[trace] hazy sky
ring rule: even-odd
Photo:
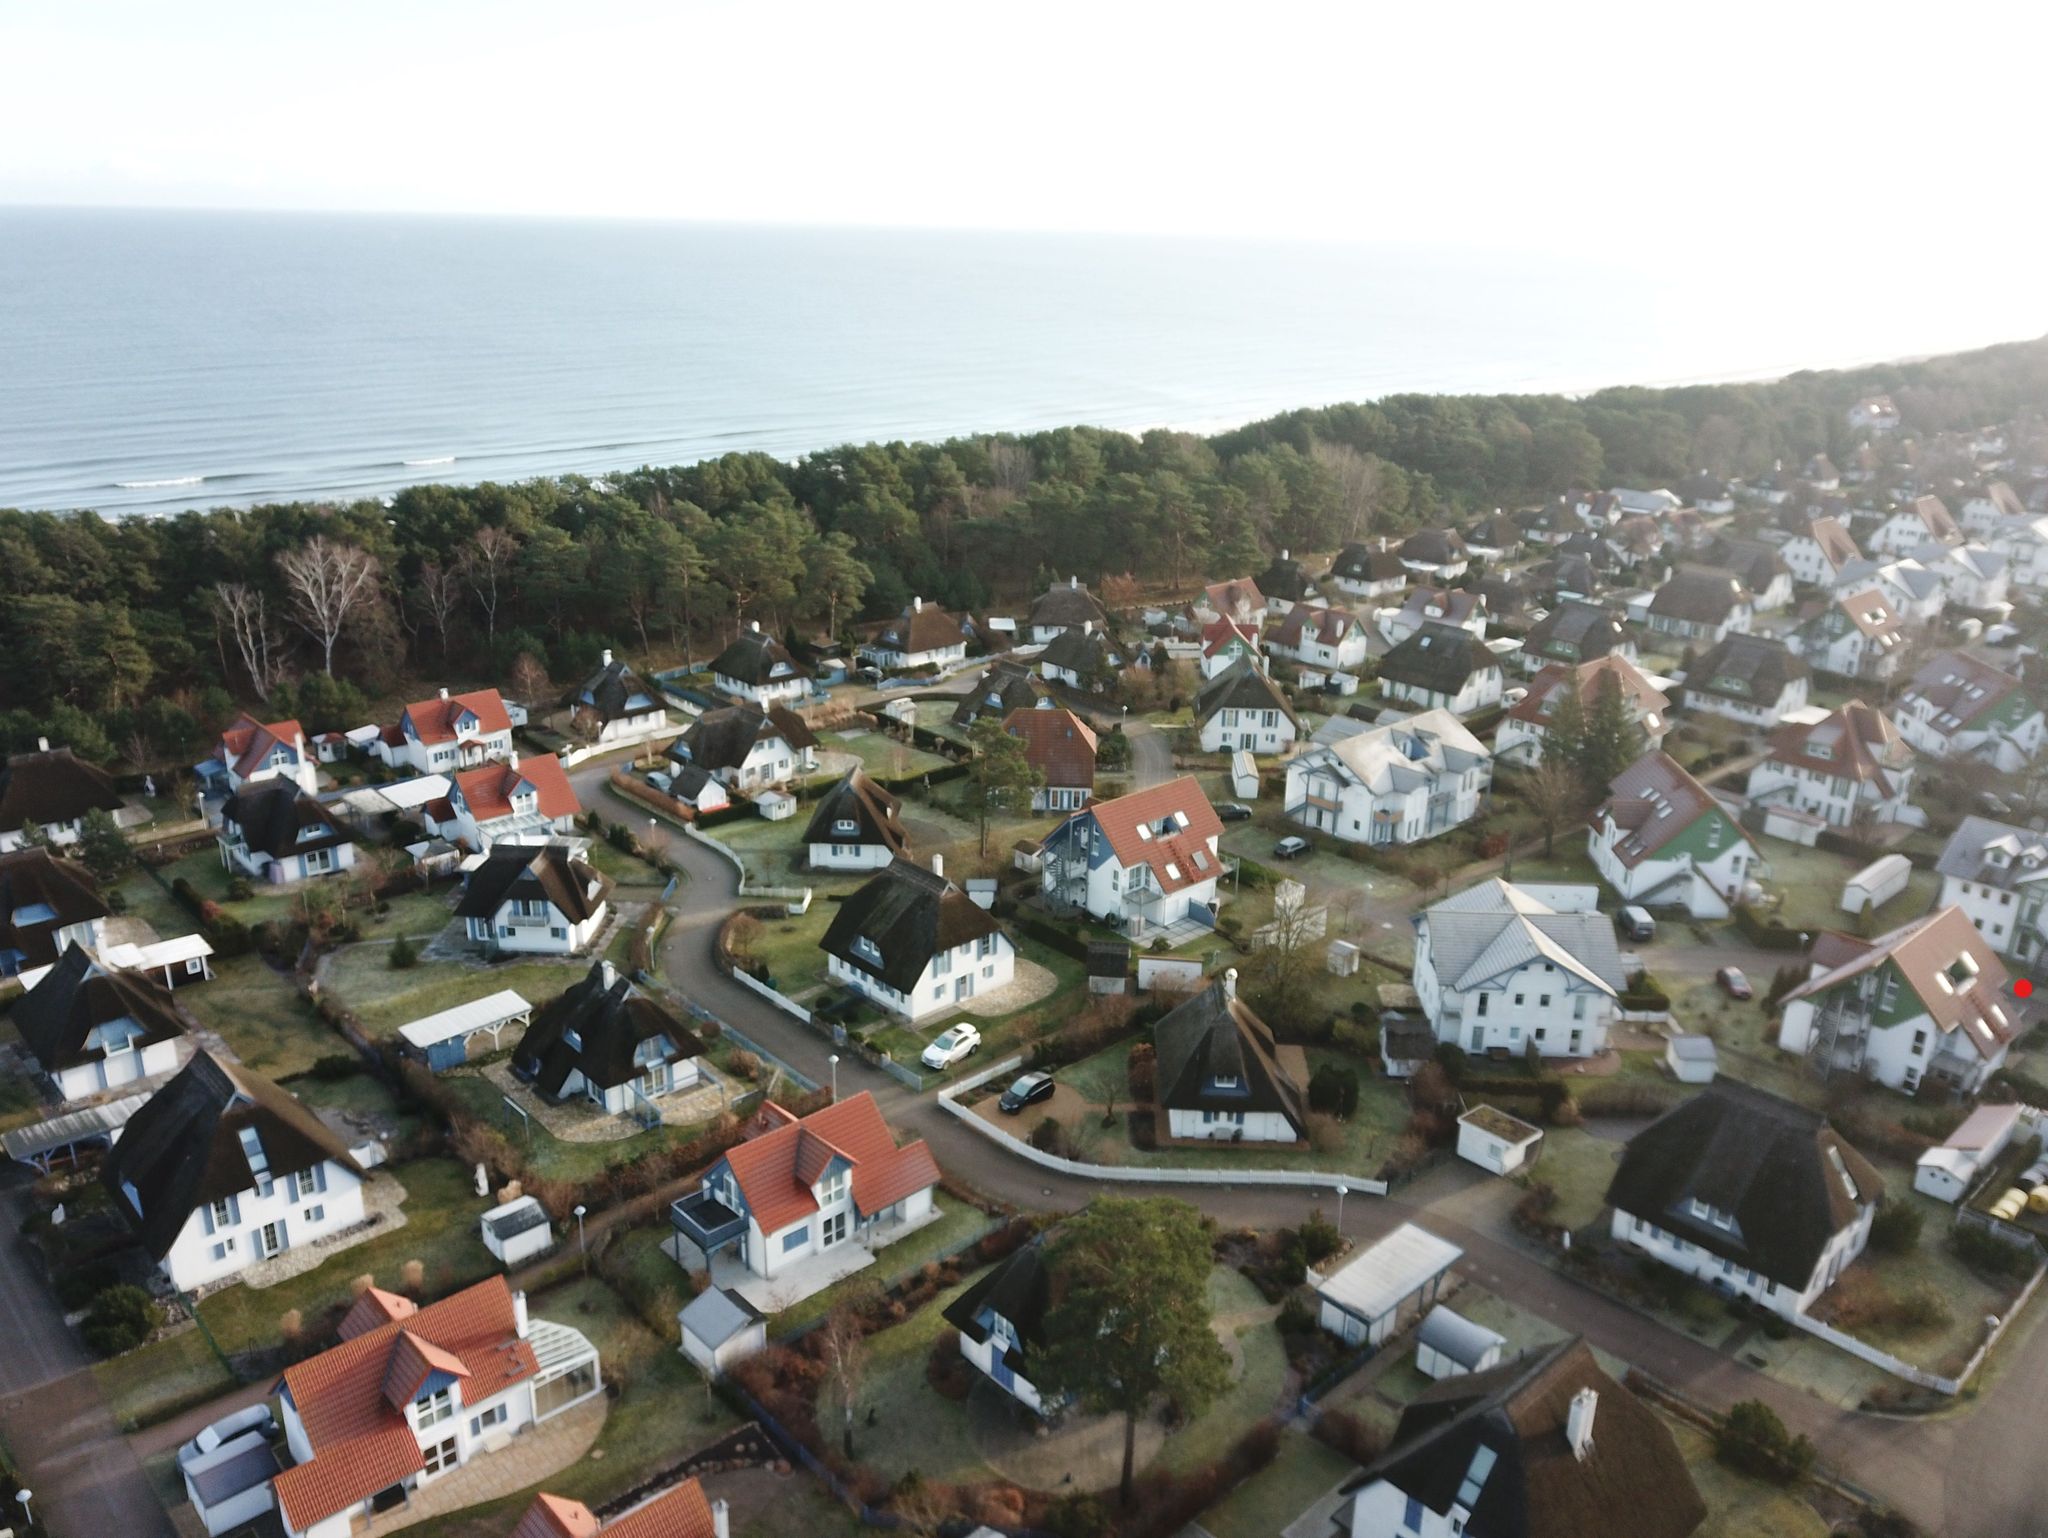
[[[1881,263],[1903,248],[1936,246],[1961,265],[1974,245],[2039,261],[2048,211],[2039,196],[2043,129],[2023,62],[2040,58],[2045,7],[1774,5],[1137,4],[893,3],[382,0],[315,6],[264,0],[90,0],[56,5],[0,0],[0,202],[367,209],[1204,233],[1620,248],[1643,259],[1701,260],[1719,247],[1837,250]]]

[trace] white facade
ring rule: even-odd
[[[754,743],[740,765],[706,769],[710,774],[730,789],[749,791],[782,784],[798,776],[810,773],[816,769],[816,749],[811,747],[794,749],[782,735],[774,734]]]
[[[1981,544],[1972,543],[1952,548],[1931,542],[1912,551],[1913,556],[1939,578],[1947,605],[1984,612],[2007,602],[2011,576],[2003,556]]]
[[[1230,1142],[1268,1142],[1293,1143],[1301,1140],[1286,1115],[1276,1112],[1224,1112],[1171,1108],[1168,1113],[1170,1136],[1176,1139],[1207,1140]]]
[[[486,730],[474,711],[463,709],[452,724],[454,735],[452,740],[430,744],[423,742],[409,712],[401,721],[401,742],[384,755],[396,767],[408,767],[419,773],[449,773],[493,761],[511,761],[516,757],[510,725],[496,731]]]
[[[609,902],[600,903],[587,919],[573,923],[553,903],[543,899],[508,899],[490,918],[472,917],[466,921],[468,939],[498,951],[525,954],[566,956],[584,951],[603,930],[609,916]]]
[[[1470,715],[1500,703],[1504,690],[1503,671],[1497,663],[1490,662],[1472,670],[1456,693],[1446,693],[1382,676],[1380,689],[1387,698],[1400,702],[1411,703],[1425,709],[1442,709],[1461,716]]]
[[[923,1187],[883,1212],[869,1215],[865,1223],[854,1205],[849,1167],[843,1159],[834,1159],[811,1189],[817,1209],[766,1234],[747,1206],[729,1167],[722,1165],[703,1182],[729,1209],[746,1214],[746,1230],[739,1242],[740,1260],[756,1275],[770,1280],[800,1261],[826,1253],[848,1243],[867,1244],[876,1225],[918,1224],[933,1212],[932,1187]]]
[[[132,1024],[124,1020],[97,1027],[88,1039],[88,1048],[102,1049],[104,1054],[90,1061],[49,1072],[60,1098],[67,1101],[93,1095],[108,1089],[173,1072],[180,1066],[181,1051],[177,1040],[159,1041],[137,1050],[117,1046],[121,1028]]]
[[[1615,1209],[1609,1231],[1617,1242],[1726,1293],[1751,1300],[1787,1319],[1802,1315],[1864,1249],[1876,1209],[1874,1201],[1861,1204],[1858,1218],[1831,1237],[1806,1285],[1798,1289],[1779,1284],[1658,1226],[1653,1220]]]
[[[282,884],[346,872],[355,865],[356,845],[349,841],[289,854],[278,860],[265,851],[252,850],[224,824],[217,839],[225,870],[272,884]],[[327,838],[331,831],[322,825],[301,831],[313,837]]]
[[[828,975],[903,1018],[916,1021],[1008,984],[1014,979],[1015,949],[1008,936],[998,931],[933,955],[911,989],[901,993],[866,971],[835,956],[828,955]]]
[[[1242,750],[1269,756],[1287,753],[1296,740],[1296,723],[1286,712],[1276,709],[1243,709],[1225,707],[1216,711],[1201,724],[1199,739],[1204,753],[1222,753]]]
[[[1742,835],[1732,817],[1716,810],[1702,815],[1695,835],[1676,839],[1631,865],[1621,859],[1616,848],[1635,831],[1600,819],[1588,830],[1588,856],[1603,880],[1625,901],[1680,906],[1693,918],[1727,918],[1731,913],[1731,896],[1742,892],[1758,859],[1757,852]]]
[[[1619,1009],[1620,969],[1609,922],[1597,913],[1598,889],[1590,886],[1511,887],[1496,881],[1446,899],[1416,919],[1413,984],[1420,1007],[1439,1040],[1476,1055],[1499,1049],[1519,1057],[1531,1047],[1547,1058],[1584,1058],[1603,1052]],[[1570,935],[1588,954],[1579,956],[1551,931]],[[1495,903],[1480,907],[1487,886],[1502,889]],[[1564,925],[1545,924],[1544,919],[1570,914],[1580,918]]]
[[[1418,842],[1476,817],[1491,780],[1491,759],[1485,748],[1449,712],[1433,711],[1393,725],[1374,728],[1337,744],[1312,748],[1289,763],[1285,792],[1287,817],[1301,826],[1328,833],[1345,842],[1385,845]]]
[[[813,869],[823,869],[857,871],[882,869],[892,863],[896,855],[886,843],[860,841],[858,825],[849,821],[840,825],[847,835],[841,842],[813,842],[808,845],[808,860]]]
[[[998,1371],[1001,1360],[1014,1343],[1014,1337],[1008,1320],[996,1313],[990,1318],[988,1339],[977,1342],[964,1332],[959,1335],[959,1347],[963,1358],[1024,1405],[1041,1416],[1045,1413],[1043,1400],[1039,1391],[1029,1379],[1005,1367]]]
[[[1820,818],[1831,827],[1849,828],[1861,814],[1876,822],[1896,822],[1915,827],[1925,825],[1925,813],[1910,802],[1914,769],[1910,763],[1885,772],[1897,788],[1889,794],[1876,782],[1831,775],[1821,770],[1765,758],[1754,766],[1747,781],[1746,794],[1752,802],[1792,808]]]
[[[1298,636],[1294,645],[1288,646],[1276,640],[1268,640],[1270,649],[1293,658],[1303,666],[1330,671],[1355,671],[1369,656],[1369,640],[1364,628],[1353,616],[1344,615],[1332,622],[1334,638],[1325,638],[1321,617],[1327,612],[1312,604],[1297,605],[1302,612]]]
[[[1459,1157],[1497,1175],[1512,1174],[1530,1160],[1542,1138],[1541,1130],[1523,1123],[1514,1132],[1494,1125],[1481,1113],[1490,1108],[1481,1107],[1460,1117],[1456,1151]]]
[[[285,1250],[320,1240],[363,1221],[364,1213],[360,1177],[331,1159],[308,1170],[276,1177],[267,1192],[251,1189],[208,1205],[190,1215],[160,1265],[174,1287],[184,1291],[236,1276],[244,1269]]]
[[[1691,687],[1689,679],[1683,698],[1684,709],[1689,713],[1712,714],[1747,725],[1762,727],[1775,725],[1793,711],[1802,710],[1808,705],[1809,679],[1802,675],[1786,679],[1775,700],[1747,701]]]

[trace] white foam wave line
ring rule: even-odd
[[[426,467],[451,464],[456,463],[456,456],[451,455],[432,457],[405,459],[401,461],[403,467]]]
[[[207,477],[201,475],[161,479],[128,481],[118,481],[113,484],[118,489],[129,490],[158,489],[202,484]]]

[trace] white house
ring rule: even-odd
[[[1241,659],[1248,659],[1258,666],[1262,651],[1261,633],[1257,625],[1246,625],[1231,619],[1220,619],[1207,624],[1201,632],[1200,672],[1205,680],[1216,676]]]
[[[1406,844],[1430,838],[1477,816],[1491,782],[1492,764],[1487,748],[1449,712],[1431,709],[1403,721],[1370,728],[1302,752],[1288,766],[1285,793],[1286,815],[1295,823],[1351,843]]]
[[[1504,674],[1495,652],[1467,629],[1431,622],[1406,638],[1380,659],[1378,675],[1381,692],[1389,700],[1417,705],[1425,710],[1444,710],[1456,715],[1470,715],[1499,703],[1503,694]]]
[[[396,767],[408,767],[421,774],[447,773],[513,757],[512,722],[499,691],[495,688],[455,694],[443,687],[436,698],[406,705],[398,722],[397,743],[383,748],[383,756]]]
[[[1678,906],[1694,918],[1727,918],[1762,861],[1731,813],[1670,756],[1652,749],[1613,779],[1607,799],[1591,814],[1587,853],[1602,877],[1625,902],[1646,906]]]
[[[1333,1531],[1346,1538],[1690,1538],[1707,1513],[1670,1429],[1659,1416],[1604,1372],[1581,1337],[1537,1348],[1488,1369],[1452,1376],[1424,1388],[1403,1412],[1387,1452],[1342,1487]]]
[[[1062,684],[1072,689],[1098,693],[1106,692],[1129,659],[1121,644],[1092,621],[1084,621],[1079,625],[1063,629],[1046,644],[1038,659],[1041,676],[1050,682]]]
[[[72,945],[100,948],[109,912],[89,872],[82,865],[54,856],[47,848],[31,846],[0,855],[0,978],[17,977],[47,969]]]
[[[1100,601],[1074,575],[1064,584],[1056,583],[1034,602],[1026,620],[1032,644],[1045,645],[1067,630],[1085,627],[1101,630],[1108,628],[1109,616]]]
[[[1390,596],[1404,590],[1412,579],[1409,569],[1398,554],[1379,543],[1349,543],[1337,556],[1322,583],[1326,588],[1352,598],[1366,599]]]
[[[1964,540],[1963,532],[1939,496],[1923,495],[1901,507],[1887,518],[1871,536],[1867,543],[1870,554],[1887,556],[1903,556],[1911,554],[1930,541],[1945,546],[1960,545]]]
[[[1639,668],[1618,653],[1575,666],[1552,664],[1544,668],[1530,683],[1523,698],[1505,710],[1494,740],[1495,761],[1533,766],[1541,762],[1551,722],[1566,699],[1576,693],[1583,711],[1590,712],[1610,679],[1617,690],[1625,708],[1650,750],[1660,747],[1669,730],[1669,700]]]
[[[500,760],[455,773],[448,797],[446,816],[429,816],[430,830],[461,844],[473,852],[486,852],[498,843],[533,844],[573,832],[582,806],[557,757],[536,753],[514,763]]]
[[[1764,614],[1788,607],[1794,595],[1793,575],[1776,545],[1757,540],[1722,538],[1710,548],[1709,557],[1715,567],[1733,572],[1749,595],[1752,614]]]
[[[1703,567],[1682,567],[1654,594],[1645,612],[1644,622],[1651,632],[1670,637],[1681,643],[1718,643],[1731,633],[1751,631],[1755,616],[1751,595],[1732,571]]]
[[[1850,408],[1847,414],[1848,424],[1852,429],[1877,434],[1888,434],[1898,431],[1902,422],[1901,414],[1889,395],[1881,394],[1863,398]]]
[[[769,1101],[760,1115],[769,1127],[733,1147],[708,1170],[698,1191],[671,1204],[670,1217],[675,1231],[707,1256],[735,1244],[740,1262],[755,1276],[773,1279],[804,1261],[852,1245],[873,1252],[934,1217],[933,1192],[940,1175],[927,1144],[920,1140],[898,1147],[870,1092],[864,1091],[799,1119]]]
[[[1415,589],[1398,609],[1381,609],[1376,616],[1377,627],[1389,647],[1397,645],[1429,624],[1450,625],[1467,631],[1484,640],[1488,623],[1487,604],[1482,594],[1466,590],[1422,586]]]
[[[1996,952],[2030,965],[2048,944],[2048,926],[2041,917],[2048,902],[2048,835],[1974,815],[1965,817],[1945,846],[1935,868],[1943,879],[1936,906],[1960,908]]]
[[[1852,828],[1867,823],[1900,823],[1915,827],[1925,825],[1925,814],[1911,802],[1915,769],[1914,754],[1896,727],[1873,707],[1852,700],[1814,724],[1788,723],[1773,731],[1767,755],[1750,772],[1745,792],[1755,806],[1804,814],[1831,828]]]
[[[921,597],[913,597],[912,605],[886,624],[861,648],[862,654],[887,671],[945,667],[965,661],[967,638],[961,620],[935,604],[927,605]]]
[[[1613,1240],[1731,1296],[1746,1299],[1788,1319],[1803,1314],[1863,1250],[1884,1191],[1883,1179],[1862,1155],[1834,1132],[1820,1112],[1724,1079],[1667,1112],[1628,1143],[1608,1191]]]
[[[36,752],[11,755],[0,769],[0,854],[23,848],[32,834],[45,844],[59,847],[76,842],[82,833],[86,816],[96,810],[116,815],[125,805],[110,776],[96,765],[77,758],[69,748],[50,749],[47,738],[39,738]]]
[[[341,873],[353,867],[357,850],[351,835],[328,808],[299,789],[296,782],[281,775],[270,781],[259,781],[230,795],[222,805],[216,839],[223,867],[232,873],[279,884]]]
[[[872,781],[858,765],[819,799],[803,839],[811,866],[816,869],[849,870],[880,869],[909,852],[909,834],[899,817],[900,799]]]
[[[578,735],[599,745],[624,746],[665,735],[671,730],[667,709],[660,694],[607,649],[603,650],[600,668],[570,693],[564,703],[569,712],[571,729]]]
[[[1973,542],[1950,546],[1931,542],[1914,549],[1911,556],[1933,573],[1941,583],[1946,606],[1988,612],[2006,603],[2012,576],[2005,556],[1987,545]]]
[[[1465,573],[1469,567],[1470,555],[1464,539],[1456,531],[1448,529],[1421,530],[1408,537],[1397,547],[1397,554],[1405,568],[1419,578],[1438,583],[1446,583]]]
[[[238,1064],[223,1063],[202,1049],[128,1120],[102,1165],[102,1178],[118,1211],[175,1288],[184,1291],[234,1277],[244,1269],[293,1247],[314,1244],[363,1221],[362,1171],[337,1136],[288,1092]]]
[[[678,1312],[680,1350],[710,1378],[720,1378],[734,1363],[767,1348],[765,1317],[742,1294],[725,1287],[709,1286]]]
[[[1044,1257],[1044,1237],[1033,1238],[970,1284],[942,1312],[942,1317],[958,1331],[961,1355],[1013,1399],[1042,1416],[1049,1408],[1031,1377],[1031,1353],[1046,1346],[1044,1325],[1051,1299],[1050,1275]]]
[[[1941,577],[1914,556],[1885,559],[1867,558],[1846,563],[1834,577],[1830,591],[1837,595],[1862,592],[1874,586],[1880,589],[1900,618],[1909,625],[1929,624],[1943,613],[1947,596]]]
[[[1779,554],[1795,582],[1806,585],[1827,586],[1847,563],[1862,558],[1862,553],[1848,530],[1834,517],[1819,517],[1811,520],[1806,531],[1796,535],[1779,548]]]
[[[223,734],[214,759],[226,791],[232,793],[248,785],[272,779],[285,779],[309,797],[317,791],[318,765],[302,727],[295,719],[262,724],[244,712]]]
[[[1886,682],[1897,675],[1910,638],[1903,620],[1880,589],[1874,586],[1858,592],[1838,595],[1789,636],[1787,644],[1817,671],[1847,678]]]
[[[2028,1123],[2025,1108],[2017,1104],[1982,1105],[1972,1111],[1941,1144],[1922,1153],[1916,1162],[1914,1190],[1949,1204],[1960,1202],[1986,1166],[1996,1160]]]
[[[2004,557],[2008,576],[2008,590],[2016,588],[2029,593],[2038,593],[2048,586],[2048,517],[2023,517],[2000,523],[1986,537],[1986,543],[1991,550]]]
[[[604,1392],[597,1349],[575,1328],[528,1315],[526,1297],[497,1275],[425,1306],[373,1286],[360,1296],[341,1324],[341,1343],[285,1369],[278,1390],[290,1464],[271,1483],[286,1538],[341,1538],[377,1530],[376,1516],[409,1505],[416,1490],[481,1458],[504,1458],[510,1466],[506,1486],[519,1485],[525,1432]]]
[[[1014,975],[1015,947],[991,914],[943,875],[941,857],[934,855],[931,869],[899,858],[843,900],[818,944],[826,955],[828,976],[903,1018],[913,1022],[1009,984]]]
[[[1004,732],[1023,741],[1025,760],[1039,777],[1032,789],[1031,809],[1036,812],[1070,812],[1084,807],[1093,795],[1099,743],[1094,729],[1073,712],[1052,705],[1048,699],[1033,708],[1013,711],[1004,719]]]
[[[1808,956],[1809,979],[1785,997],[1778,1043],[1781,1050],[1813,1057],[1823,1073],[1850,1072],[1911,1094],[1929,1075],[1966,1094],[1975,1094],[2001,1065],[2021,1023],[2004,996],[2010,975],[1990,944],[1960,907],[1943,908],[1870,940],[1830,931],[1818,936]]]
[[[1546,1058],[1584,1058],[1604,1051],[1626,982],[1612,922],[1597,911],[1598,889],[1590,886],[1519,887],[1495,878],[1448,897],[1412,918],[1416,933],[1413,983],[1419,1004],[1439,1040],[1477,1054],[1500,1048],[1520,1057],[1531,1043]]]
[[[1186,776],[1108,801],[1097,801],[1066,819],[1042,841],[1042,889],[1049,903],[1087,911],[1140,937],[1184,923],[1208,927],[1214,924],[1223,865],[1219,850],[1222,824],[1195,777]]]
[[[1267,616],[1282,616],[1299,603],[1320,599],[1316,583],[1302,562],[1292,557],[1290,551],[1283,548],[1257,580],[1257,585],[1265,599]]]
[[[705,1043],[661,1003],[636,989],[608,960],[599,959],[582,978],[539,1009],[513,1051],[511,1071],[549,1101],[585,1100],[612,1114],[660,1116],[655,1101],[704,1086]]]
[[[1300,1048],[1279,1047],[1270,1028],[1237,995],[1237,971],[1232,967],[1207,988],[1172,1009],[1154,1025],[1156,1105],[1165,1115],[1169,1137],[1178,1140],[1220,1141],[1235,1144],[1305,1143],[1308,1135],[1305,1058]]]
[[[1267,636],[1268,649],[1280,655],[1290,656],[1303,666],[1328,671],[1355,671],[1369,656],[1369,639],[1364,626],[1350,610],[1300,602],[1291,607],[1276,628]]]
[[[801,716],[777,703],[761,708],[750,705],[724,706],[704,711],[669,749],[672,761],[702,769],[731,790],[754,792],[804,776],[816,770],[818,738]]]
[[[1958,521],[1967,533],[1983,536],[2014,520],[2024,520],[2030,517],[2026,503],[2004,479],[1995,479],[1964,492]]]
[[[757,620],[721,651],[711,664],[714,686],[722,693],[741,699],[758,709],[799,700],[810,691],[809,674],[780,641],[762,631]]]
[[[1613,612],[1602,606],[1568,599],[1555,606],[1530,628],[1525,637],[1519,663],[1525,672],[1535,673],[1557,662],[1573,667],[1612,655],[1634,662],[1639,654],[1633,631]]]
[[[2035,759],[2048,735],[2048,720],[2021,680],[1962,650],[1939,653],[1925,662],[1893,705],[1891,719],[1908,744],[1933,759],[1976,758],[2005,773],[2017,772]]]
[[[1194,712],[1204,753],[1243,751],[1269,756],[1287,753],[1295,741],[1301,724],[1288,699],[1250,658],[1243,658],[1205,683],[1196,695]]]
[[[583,951],[604,931],[612,882],[589,863],[580,844],[558,841],[539,846],[505,843],[496,846],[466,873],[464,891],[454,911],[465,922],[467,937],[489,951],[569,956]]]
[[[1190,606],[1191,617],[1206,629],[1211,624],[1225,622],[1255,630],[1267,615],[1267,602],[1255,580],[1248,576],[1208,584]]]
[[[112,968],[82,944],[68,947],[15,1004],[9,1016],[23,1044],[64,1101],[175,1071],[188,1022],[168,989],[146,974]]]

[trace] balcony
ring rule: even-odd
[[[726,1245],[736,1242],[747,1230],[748,1218],[727,1206],[709,1191],[699,1190],[672,1203],[670,1213],[673,1228],[709,1256]]]

